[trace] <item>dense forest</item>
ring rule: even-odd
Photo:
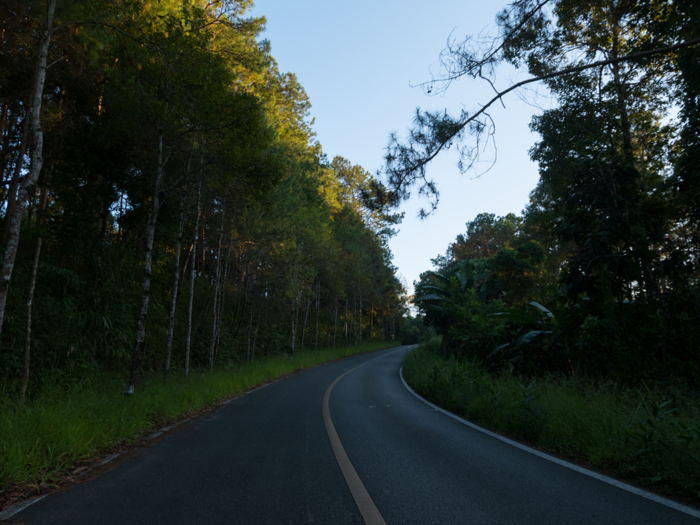
[[[404,198],[412,184],[420,183],[422,191],[437,197],[436,183],[427,178],[426,167],[441,150],[457,148],[463,170],[473,166],[495,129],[487,108],[513,88],[536,82],[554,98],[556,105],[532,118],[530,128],[540,136],[529,154],[539,166],[540,180],[523,212],[499,217],[491,213],[479,213],[443,254],[433,259],[434,270],[424,272],[416,286],[416,304],[442,338],[444,354],[475,358],[489,366],[535,376],[549,372],[577,377],[601,377],[624,383],[655,382],[697,388],[700,377],[700,21],[700,3],[695,1],[557,0],[547,1],[517,0],[497,16],[498,37],[452,41],[443,55],[444,74],[425,85],[427,90],[440,91],[461,77],[494,82],[500,65],[511,65],[528,74],[525,79],[497,93],[492,101],[471,113],[419,113],[408,140],[393,139],[387,157],[393,200]]]
[[[403,288],[395,273],[387,243],[402,215],[390,213],[378,197],[384,186],[363,169],[338,156],[329,162],[313,134],[309,99],[293,74],[279,72],[268,42],[262,38],[265,20],[248,16],[251,0],[7,0],[0,3],[0,140],[2,272],[0,294],[0,393],[24,396],[41,389],[42,382],[69,379],[95,370],[123,374],[131,393],[143,373],[187,374],[190,370],[228,366],[276,353],[394,339],[403,311]]]

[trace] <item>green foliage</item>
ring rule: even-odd
[[[540,180],[522,217],[480,213],[467,224],[467,231],[432,262],[445,277],[462,261],[480,262],[485,277],[479,283],[487,303],[499,301],[511,313],[501,315],[507,340],[487,350],[527,374],[551,372],[610,378],[635,385],[642,379],[674,383],[687,380],[696,389],[700,380],[700,354],[696,352],[700,310],[694,300],[700,291],[697,170],[698,104],[697,45],[632,61],[623,56],[698,38],[700,28],[697,3],[587,1],[557,0],[545,7],[532,0],[513,2],[496,17],[500,32],[489,46],[454,42],[446,52],[444,90],[457,77],[482,78],[483,70],[505,62],[527,69],[533,80],[541,80],[558,104],[533,117],[531,128],[541,136],[529,153],[539,166]],[[425,166],[441,148],[456,145],[461,154],[461,166],[475,162],[480,148],[462,144],[470,137],[478,142],[490,129],[489,121],[465,111],[458,117],[420,114],[406,145],[394,139],[387,160],[398,194],[406,190],[405,185],[425,176]],[[480,312],[476,304],[459,311],[453,298],[434,289],[436,296],[418,303],[445,343],[451,345],[458,324]],[[526,309],[545,304],[553,317],[527,318]],[[672,105],[681,109],[678,121],[669,122],[665,117]],[[591,67],[593,61],[612,60],[608,64]],[[427,290],[429,275],[417,287]]]
[[[250,17],[251,0],[200,1],[166,0],[58,2],[42,111],[45,164],[25,216],[0,342],[0,397],[14,400],[22,374],[26,320],[26,295],[37,236],[43,243],[33,304],[29,399],[40,398],[47,389],[66,387],[96,375],[124,372],[133,358],[141,305],[148,300],[143,370],[147,376],[163,372],[168,342],[173,341],[168,374],[184,374],[186,351],[192,368],[207,366],[212,348],[215,362],[226,367],[278,353],[294,354],[303,343],[305,349],[392,340],[401,327],[405,292],[396,275],[387,242],[402,215],[389,213],[376,196],[381,184],[359,166],[339,157],[329,164],[313,133],[309,98],[293,73],[280,73],[267,41],[261,41],[265,19]],[[0,6],[3,41],[0,56],[0,171],[7,182],[29,168],[23,131],[36,51],[36,37],[45,19],[45,3],[11,1]],[[154,223],[151,271],[146,271],[148,224]],[[16,187],[0,194],[0,209],[7,210]],[[76,19],[90,22],[60,26]],[[192,288],[192,317],[187,316]],[[175,261],[179,262],[176,292]]]
[[[413,317],[409,315],[402,317],[401,320],[398,335],[402,345],[411,345],[429,341],[434,336],[434,332],[430,327],[425,324],[424,319],[420,316]]]
[[[534,313],[513,309],[503,310],[492,313],[489,317],[510,323],[518,328],[515,334],[515,339],[496,348],[488,355],[489,359],[500,355],[502,360],[507,361],[518,368],[520,372],[534,374],[547,370],[556,370],[574,373],[571,358],[575,358],[576,338],[567,332],[566,320],[570,313],[566,307],[554,301],[546,307],[532,300],[528,305],[534,309]]]

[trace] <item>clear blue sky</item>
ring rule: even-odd
[[[267,17],[267,31],[262,35],[271,42],[272,52],[281,70],[295,73],[309,95],[318,139],[329,158],[340,155],[374,173],[381,169],[390,131],[403,132],[409,127],[416,107],[428,109],[472,110],[492,97],[492,93],[487,85],[464,81],[453,84],[445,95],[429,97],[420,89],[411,86],[430,79],[430,71],[439,72],[439,56],[450,34],[460,38],[494,27],[494,15],[506,3],[448,0],[435,0],[431,3],[415,0],[356,0],[350,3],[324,0],[257,0],[252,15]],[[401,208],[407,216],[391,244],[395,263],[411,291],[413,281],[418,279],[420,272],[431,269],[430,259],[445,251],[458,234],[465,231],[465,223],[483,211],[502,215],[521,212],[538,180],[537,166],[530,161],[527,152],[538,138],[528,128],[531,117],[541,111],[512,95],[505,99],[506,110],[499,106],[493,110],[497,133],[498,160],[493,169],[479,177],[477,172],[460,175],[454,154],[449,151],[431,165],[429,173],[438,183],[442,195],[437,213],[423,222],[415,217],[423,203],[415,196]],[[505,88],[517,75],[518,71],[510,70],[499,75],[497,85]],[[547,99],[539,98],[537,103],[548,104]]]

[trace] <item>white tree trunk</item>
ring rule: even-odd
[[[196,266],[195,262],[197,246],[197,234],[198,234],[201,199],[203,176],[203,172],[200,176],[198,188],[198,194],[195,218],[195,223],[193,231],[192,256],[192,262],[190,268],[190,289],[188,310],[187,323],[187,329],[185,355],[185,376],[188,376],[189,371],[191,340],[193,303],[195,278],[196,274],[195,270]],[[200,169],[203,164],[203,152],[200,161]]]
[[[348,316],[348,302],[349,298],[347,297],[346,296],[345,315],[345,321],[344,325],[345,337],[345,347],[347,347],[349,343]]]
[[[301,345],[300,350],[303,350],[304,346],[305,335],[308,318],[308,315],[312,301],[310,298],[307,302],[307,307],[305,313],[304,321],[302,331],[301,341]]]
[[[335,302],[335,315],[334,326],[333,345],[334,350],[336,347],[336,342],[338,314],[339,307],[338,300],[337,296],[336,295]]]
[[[315,332],[314,351],[317,351],[318,347],[319,324],[320,306],[320,293],[321,285],[320,278],[317,282],[316,293],[316,323]]]
[[[298,286],[297,288],[298,266],[298,259],[295,263],[293,277],[293,287],[292,310],[292,330],[291,351],[293,356],[295,350],[296,334],[296,324],[298,309]]]
[[[362,290],[360,287],[359,292],[359,343],[361,346],[363,339],[362,315]]]
[[[353,307],[352,314],[353,312],[352,323],[353,329],[352,334],[354,338],[354,344],[357,345],[358,343],[358,339],[357,334],[358,330],[357,325],[357,297],[358,296],[354,295],[353,302]]]
[[[178,228],[178,233],[176,242],[174,270],[171,307],[169,317],[169,323],[166,348],[166,358],[164,370],[166,376],[168,375],[170,368],[175,320],[175,316],[177,304],[179,282],[180,276],[180,256],[185,219],[186,215],[185,204],[188,192],[188,176],[190,165],[190,160],[188,159],[185,178],[185,184],[180,203],[179,211],[180,213]]]
[[[229,264],[230,248],[227,253],[223,274],[221,282],[218,315],[218,319],[216,333],[216,342],[214,356],[214,360],[217,361],[220,342],[221,331],[223,320],[227,277]]]
[[[157,222],[157,218],[161,202],[162,182],[164,164],[163,153],[163,130],[158,131],[158,163],[155,182],[152,209],[147,223],[145,256],[144,261],[144,275],[142,287],[142,296],[141,307],[137,322],[136,339],[133,356],[129,380],[125,387],[125,394],[132,394],[135,386],[138,382],[141,370],[142,360],[145,347],[146,327],[150,295],[150,290],[152,275],[152,260],[155,230]]]
[[[215,275],[214,297],[212,319],[212,333],[210,345],[209,366],[211,372],[213,370],[215,358],[215,351],[217,335],[218,316],[217,309],[219,296],[219,292],[221,284],[222,268],[222,247],[224,231],[224,212],[222,208],[222,216],[220,234],[217,253],[217,261]]]
[[[42,36],[37,57],[35,72],[35,81],[33,86],[31,112],[33,140],[30,169],[20,187],[17,201],[6,222],[7,232],[7,238],[0,276],[0,333],[2,329],[10,282],[19,245],[21,222],[28,196],[33,192],[43,164],[43,132],[41,126],[41,120],[42,100],[46,76],[47,62],[49,47],[54,30],[53,22],[56,0],[49,0],[47,14],[47,24]]]

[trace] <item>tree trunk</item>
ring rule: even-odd
[[[155,230],[157,223],[157,218],[161,202],[162,182],[164,165],[163,152],[163,130],[158,131],[158,164],[154,189],[152,210],[147,223],[144,265],[144,275],[142,289],[142,298],[140,311],[137,322],[136,339],[133,356],[129,380],[125,387],[125,394],[132,394],[140,376],[143,355],[145,349],[146,327],[150,295],[150,290],[152,275],[152,260]]]
[[[32,272],[30,282],[27,301],[26,322],[25,345],[24,366],[20,400],[22,404],[24,402],[29,379],[30,352],[31,334],[31,326],[32,304],[38,265],[42,242],[40,237],[37,242]]]
[[[300,350],[303,350],[304,346],[305,335],[308,318],[308,314],[312,303],[312,299],[310,298],[307,302],[307,307],[305,311],[304,323],[303,324],[301,340],[301,345]]]
[[[9,223],[11,215],[15,208],[17,194],[17,190],[20,178],[28,141],[28,134],[30,119],[30,115],[27,114],[23,120],[18,156],[15,161],[14,171],[13,176],[10,182],[7,197],[7,208],[5,220],[5,224],[4,243],[7,243],[9,232]],[[27,108],[27,113],[29,113],[31,108]]]
[[[216,336],[216,327],[218,318],[217,315],[217,304],[219,292],[220,280],[220,276],[217,268],[214,278],[214,282],[212,286],[213,294],[214,295],[212,317],[212,331],[210,343],[209,358],[209,367],[210,371],[213,371]]]
[[[320,284],[321,286],[320,279],[317,281],[316,300],[316,323],[315,332],[314,351],[317,351],[318,347],[319,324],[320,306]]]
[[[629,162],[634,162],[631,126],[627,109],[626,96],[626,88],[623,83],[620,76],[620,66],[617,62],[610,66],[613,75],[613,79],[617,96],[618,110],[620,114],[620,122],[623,139],[623,151],[625,159]],[[619,54],[619,27],[615,27],[613,33],[611,58],[617,58]]]
[[[29,196],[29,199],[27,205],[27,216],[26,227],[30,229],[36,200],[36,186]]]
[[[180,202],[179,210],[180,214],[178,226],[178,232],[176,244],[171,307],[169,317],[169,323],[166,348],[166,358],[164,372],[166,376],[169,374],[171,359],[173,338],[179,285],[180,271],[180,256],[184,226],[186,214],[185,204],[188,193],[188,175],[190,167],[191,153],[186,166],[185,183]]]
[[[36,72],[36,81],[33,87],[32,120],[33,141],[31,166],[29,172],[20,186],[18,201],[13,210],[8,213],[10,219],[6,223],[8,232],[0,277],[0,333],[4,320],[5,308],[12,274],[17,253],[20,235],[21,220],[27,198],[35,186],[43,164],[43,133],[41,127],[41,115],[42,99],[46,74],[46,66],[49,46],[53,32],[53,18],[56,0],[49,0],[48,4],[47,23],[39,49]]]
[[[220,343],[221,330],[223,321],[223,317],[226,293],[226,286],[229,263],[230,250],[227,250],[227,254],[221,283],[220,292],[218,314],[218,319],[216,333],[216,340],[214,356],[215,363],[217,361]]]
[[[291,351],[292,355],[294,354],[296,337],[296,320],[298,307],[297,304],[298,297],[297,299],[298,292],[297,287],[298,265],[298,261],[295,261],[293,276],[293,283],[292,290],[293,288],[292,307],[292,330]]]
[[[37,211],[36,229],[40,229],[45,219],[45,212],[47,204],[48,198],[48,185],[49,185],[54,166],[54,164],[51,164],[41,189],[39,203],[39,207]]]
[[[206,241],[205,234],[204,221],[202,221],[201,240],[201,258],[200,273],[205,275],[206,252]]]
[[[185,280],[190,263],[192,259],[192,251],[194,246],[191,243],[188,253],[187,257],[185,261],[181,275],[183,280],[183,286]],[[178,288],[178,292],[176,295],[176,306],[178,305],[181,297],[184,290],[184,285],[183,287]]]
[[[353,300],[353,315],[352,319],[353,331],[354,341],[355,347],[358,343],[358,339],[357,334],[358,336],[357,315],[357,297],[358,296],[354,295]]]
[[[363,337],[362,316],[362,290],[360,287],[359,292],[359,344],[361,345],[363,341]]]
[[[348,315],[348,297],[346,297],[345,314],[344,333],[345,331],[345,346],[346,348],[349,344]]]
[[[6,198],[4,186],[6,182],[5,175],[7,164],[9,157],[9,146],[13,130],[19,121],[19,116],[15,117],[8,108],[7,117],[8,124],[6,126],[6,131],[4,134],[4,139],[1,134],[0,138],[2,141],[2,154],[0,157],[0,177],[2,177],[3,184],[2,191],[2,201],[0,204],[1,206]],[[16,123],[10,123],[13,119],[17,121]]]
[[[220,231],[220,237],[218,245],[214,295],[213,312],[212,316],[213,320],[212,325],[212,334],[210,346],[209,367],[211,372],[213,371],[215,356],[215,352],[217,335],[218,315],[217,310],[220,286],[221,286],[222,268],[222,247],[224,231],[224,212],[222,208],[222,215]]]
[[[255,335],[253,341],[253,346],[251,356],[251,361],[254,360],[254,356],[256,348],[257,334],[258,336],[258,330],[260,326],[260,313],[259,311],[258,319],[256,325]],[[264,303],[265,316],[263,318],[263,324],[266,320],[268,306],[266,300]]]
[[[253,313],[253,306],[251,302],[250,309],[249,324],[248,329],[247,340],[247,344],[246,361],[249,362],[251,361],[251,335],[252,331]]]
[[[198,193],[195,217],[195,224],[193,230],[192,256],[193,260],[190,269],[190,289],[187,320],[187,327],[185,355],[185,376],[188,376],[189,371],[191,342],[192,322],[193,304],[194,288],[196,272],[195,271],[195,262],[197,246],[197,237],[199,226],[203,173],[201,173],[198,188]],[[200,159],[200,170],[203,166],[203,150]]]
[[[334,325],[333,346],[334,350],[336,347],[337,324],[338,318],[338,312],[339,308],[338,299],[336,295],[335,302],[335,316]]]

